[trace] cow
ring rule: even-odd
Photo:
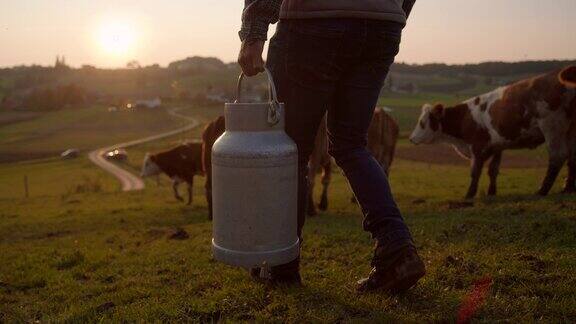
[[[385,174],[389,177],[390,168],[394,157],[396,144],[399,136],[399,127],[396,121],[387,113],[385,108],[377,107],[374,112],[372,120],[368,130],[367,139],[367,148],[371,153],[380,165]],[[319,209],[323,211],[327,209],[328,203],[327,191],[331,180],[331,158],[328,153],[327,130],[325,118],[320,125],[315,142],[315,146],[309,162],[309,176],[308,174],[309,188],[307,210],[308,215],[312,216],[316,215],[316,211],[314,203],[313,194],[315,182],[315,176],[322,171],[322,179],[323,189]],[[351,201],[356,203],[356,199],[352,196]]]
[[[211,155],[213,144],[225,131],[225,120],[224,116],[219,116],[205,127],[202,134],[202,167],[206,175],[205,188],[205,192],[209,213],[209,218],[211,221],[213,212],[212,203],[212,183],[211,160]]]
[[[568,175],[563,191],[576,193],[576,66],[570,66],[563,69],[517,82],[497,89],[489,93],[475,97],[452,107],[445,107],[441,104],[423,106],[418,122],[409,139],[416,144],[427,144],[443,142],[453,145],[459,154],[471,160],[471,182],[465,198],[471,199],[477,194],[478,183],[484,163],[491,158],[488,172],[490,179],[488,195],[496,195],[496,182],[503,150],[510,149],[535,148],[545,142],[548,149],[549,159],[547,172],[538,191],[538,195],[547,195],[556,179],[564,163],[568,160]]]
[[[389,176],[390,168],[394,158],[396,146],[399,136],[399,126],[392,116],[386,112],[386,108],[376,107],[368,132],[367,143],[367,147],[374,157],[376,159],[387,176]]]
[[[318,208],[323,211],[327,209],[328,205],[328,197],[327,193],[329,185],[331,181],[332,165],[332,159],[328,153],[328,146],[326,120],[326,115],[320,125],[315,141],[315,145],[309,161],[308,180],[309,188],[307,206],[307,212],[308,216],[313,216],[317,214],[313,196],[315,184],[315,178],[318,173],[322,172],[322,183],[323,187],[321,199]],[[370,151],[379,163],[387,176],[393,159],[396,144],[399,134],[399,130],[398,125],[392,117],[381,108],[376,108],[374,114],[368,133],[367,146]],[[205,186],[210,220],[212,217],[212,193],[211,170],[211,155],[212,147],[217,138],[224,132],[225,126],[225,121],[223,116],[221,116],[206,126],[203,132],[202,137],[203,144],[202,153],[203,168],[206,175],[206,182]]]
[[[146,153],[143,163],[141,174],[142,177],[157,175],[164,173],[171,178],[175,198],[180,201],[184,201],[178,191],[179,184],[183,182],[187,182],[188,196],[187,205],[192,205],[193,180],[195,175],[203,175],[202,158],[202,143],[186,143],[167,151],[154,154]]]
[[[321,198],[318,208],[323,211],[327,210],[328,206],[328,188],[331,181],[332,167],[332,159],[328,152],[328,142],[326,122],[326,115],[322,120],[315,139],[314,148],[311,154],[308,166],[308,196],[306,209],[308,217],[317,215],[317,212],[314,200],[314,195],[315,179],[317,174],[322,173],[321,182],[323,186]]]
[[[324,118],[323,123],[324,127],[320,127],[316,139],[314,151],[309,162],[309,184],[313,190],[315,174],[323,170],[323,178],[322,182],[324,186],[322,199],[319,208],[326,211],[328,202],[327,197],[327,189],[330,182],[331,170],[331,159],[328,153],[327,148],[326,123]],[[223,116],[220,116],[205,127],[203,131],[202,138],[203,145],[202,152],[203,169],[206,175],[205,191],[209,212],[209,218],[212,219],[212,185],[211,162],[211,153],[214,142],[224,133],[225,127],[225,120]],[[308,214],[312,216],[317,214],[312,195],[312,191],[310,189],[307,210]]]

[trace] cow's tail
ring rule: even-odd
[[[561,83],[567,87],[574,88],[576,88],[576,65],[572,65],[563,69],[559,74],[559,79],[560,83]]]

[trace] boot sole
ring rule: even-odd
[[[377,287],[362,286],[358,287],[358,292],[361,293],[380,291],[384,291],[393,294],[399,294],[404,292],[410,289],[415,286],[418,282],[426,274],[424,266],[420,268],[415,270],[404,275],[403,278],[394,281],[394,282]]]

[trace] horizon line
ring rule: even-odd
[[[542,59],[507,60],[491,60],[461,63],[452,63],[433,61],[422,63],[412,63],[405,61],[398,61],[392,64],[401,64],[413,66],[440,65],[454,66],[477,65],[489,63],[505,63],[510,64],[532,62],[549,62],[572,61],[576,61],[576,57],[572,58],[564,58]],[[193,55],[181,59],[177,59],[164,65],[156,63],[141,65],[142,68],[150,67],[156,65],[162,68],[167,68],[169,64],[191,58],[202,58],[206,59],[211,58],[217,59],[227,65],[232,64],[239,64],[235,61],[229,61],[227,62],[220,58],[215,56],[209,56]],[[68,67],[75,69],[80,69],[85,66],[90,66],[99,69],[104,69],[108,70],[115,69],[130,69],[125,66],[99,66],[86,63],[81,64],[82,65],[67,64]],[[0,65],[0,69],[8,69],[20,67],[52,67],[55,65],[46,65],[35,63],[20,63],[22,64],[8,65],[9,66]],[[135,60],[127,60],[126,64],[130,62]],[[61,55],[56,56],[60,57]]]

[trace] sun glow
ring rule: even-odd
[[[105,54],[117,57],[121,57],[129,55],[134,49],[136,41],[136,35],[133,26],[126,22],[120,21],[114,22],[107,22],[101,25],[98,35],[98,41],[101,49]]]

